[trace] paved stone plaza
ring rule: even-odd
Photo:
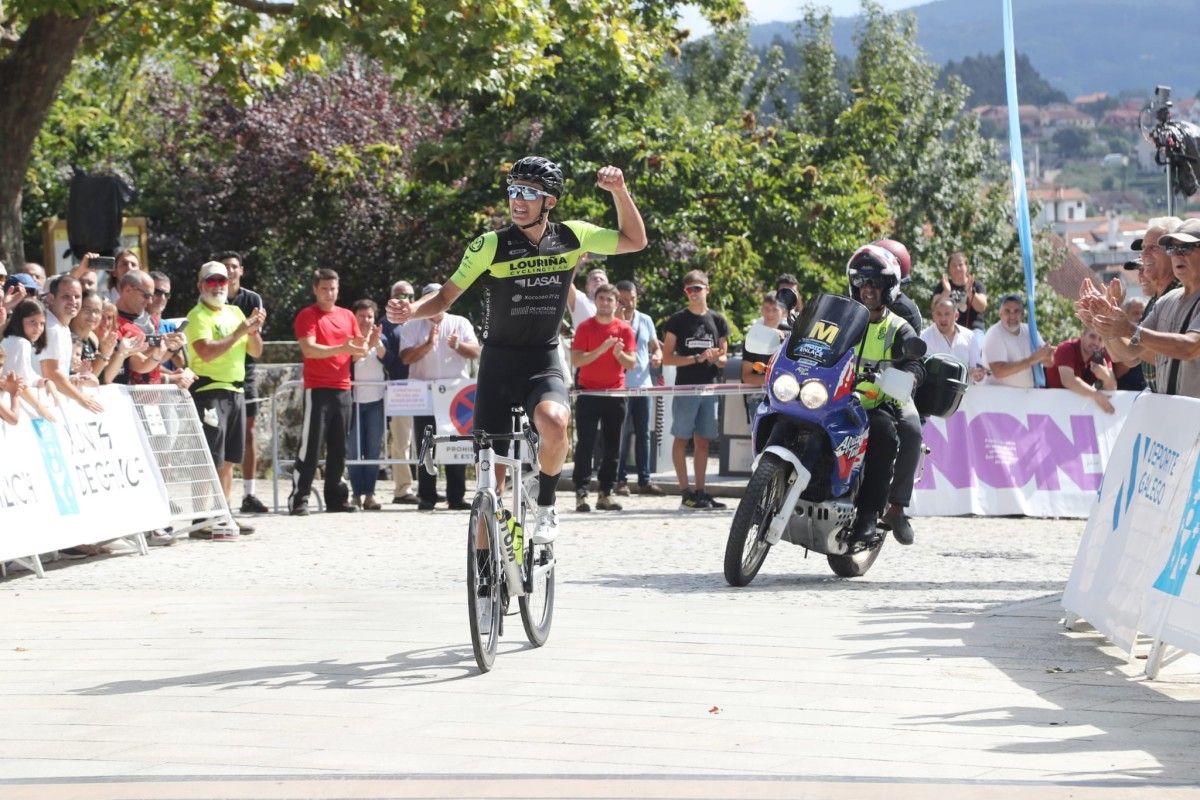
[[[387,505],[382,513],[258,518],[258,533],[234,543],[190,541],[136,555],[50,565],[44,581],[19,571],[0,583],[5,635],[0,657],[0,797],[58,797],[87,786],[86,796],[160,797],[164,778],[188,777],[209,790],[171,797],[234,796],[310,796],[322,777],[366,777],[362,795],[340,782],[337,796],[476,796],[468,783],[371,783],[387,777],[600,776],[611,795],[657,796],[667,777],[722,779],[679,784],[669,796],[799,796],[801,785],[900,786],[879,793],[917,797],[905,788],[954,782],[954,797],[1028,781],[1030,791],[1066,783],[1100,796],[1194,796],[1200,772],[1200,659],[1177,659],[1152,683],[1096,634],[1064,631],[1059,601],[1083,525],[1080,520],[920,519],[914,548],[890,543],[865,579],[838,580],[822,559],[781,543],[751,588],[731,590],[722,579],[721,563],[731,512],[679,512],[676,498],[630,498],[623,513],[563,514],[555,623],[547,646],[530,650],[514,616],[493,673],[479,676],[470,651],[463,584],[466,514]],[[580,793],[552,782],[494,784],[486,796],[574,796]],[[311,787],[271,795],[269,775]],[[125,781],[92,785],[79,779],[109,777]],[[616,777],[653,779],[629,785]]]

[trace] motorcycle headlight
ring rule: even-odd
[[[774,381],[771,386],[772,392],[776,399],[782,402],[788,402],[793,400],[800,394],[800,386],[796,378],[788,374],[781,374]]]
[[[799,398],[802,404],[807,408],[811,410],[815,410],[823,406],[828,400],[828,390],[822,382],[816,379],[812,379],[804,383],[799,392]]]

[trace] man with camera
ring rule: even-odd
[[[265,310],[258,308],[247,318],[236,305],[228,304],[229,273],[223,263],[210,261],[201,266],[198,282],[199,301],[187,316],[188,356],[192,369],[198,377],[190,388],[227,503],[231,494],[234,465],[242,463],[245,441],[245,410],[244,393],[246,355],[260,356],[263,348],[261,330],[266,318]],[[239,533],[249,533],[253,529],[236,522],[239,530],[214,529],[213,540],[236,538]]]
[[[1085,327],[1080,336],[1063,342],[1054,351],[1053,366],[1046,370],[1046,388],[1065,388],[1093,401],[1107,414],[1114,414],[1114,409],[1105,391],[1115,391],[1117,386],[1113,362],[1105,350],[1102,337],[1095,331]]]
[[[134,346],[144,343],[148,346],[144,351],[133,351],[123,363],[120,371],[113,379],[114,383],[133,385],[158,384],[162,382],[162,364],[175,354],[179,353],[186,344],[183,334],[177,333],[162,335],[145,332],[142,325],[148,307],[154,296],[154,282],[148,273],[138,270],[130,270],[118,281],[117,289],[118,333],[121,338],[131,340]]]

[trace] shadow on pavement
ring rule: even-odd
[[[926,659],[934,670],[937,662],[949,659],[982,659],[1050,705],[979,706],[968,711],[908,717],[911,725],[991,729],[1008,726],[1019,730],[1020,741],[994,748],[994,752],[1058,757],[1065,767],[1057,773],[1048,773],[1055,781],[1095,780],[1096,767],[1074,772],[1065,765],[1085,763],[1071,757],[1074,753],[1102,758],[1105,752],[1143,751],[1160,764],[1158,769],[1109,770],[1113,780],[1134,779],[1162,784],[1195,786],[1200,772],[1195,755],[1196,731],[1200,726],[1200,701],[1174,699],[1152,683],[1121,672],[1127,661],[1100,650],[1104,640],[1097,634],[1072,634],[1061,625],[1060,593],[1040,600],[969,614],[939,612],[877,612],[875,624],[893,626],[911,623],[909,628],[841,637],[849,641],[907,640],[906,645],[857,651],[846,659],[862,661]],[[1068,739],[1050,729],[1080,728],[1079,735]],[[1040,728],[1048,730],[1044,741],[1028,734]],[[1175,676],[1175,680],[1194,685],[1194,675]]]
[[[157,679],[116,681],[76,690],[72,693],[87,696],[134,694],[178,687],[215,687],[221,689],[257,688],[280,689],[300,686],[327,689],[391,689],[448,683],[479,675],[470,646],[456,648],[426,648],[394,654],[383,661],[341,663],[333,659],[295,664],[281,664],[176,676]],[[501,645],[500,656],[532,648],[527,642]]]
[[[560,581],[564,583],[597,586],[607,588],[627,588],[654,589],[666,594],[686,594],[725,591],[732,593],[752,593],[785,589],[789,587],[810,588],[833,584],[840,591],[865,591],[878,592],[915,590],[926,591],[932,586],[948,590],[1007,590],[1049,593],[1061,590],[1062,581],[1016,580],[973,581],[870,581],[840,578],[829,572],[825,574],[785,574],[759,575],[750,586],[737,588],[729,586],[722,573],[675,572],[667,573],[607,574],[592,579]],[[820,567],[825,568],[821,557]]]

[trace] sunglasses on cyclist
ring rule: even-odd
[[[548,197],[553,196],[549,193],[530,186],[518,185],[509,185],[507,188],[507,194],[510,199],[517,199],[518,197],[526,201],[535,201],[539,196]]]
[[[1163,249],[1167,254],[1172,255],[1187,256],[1200,247],[1200,242],[1193,242],[1191,243],[1173,243],[1165,245]]]

